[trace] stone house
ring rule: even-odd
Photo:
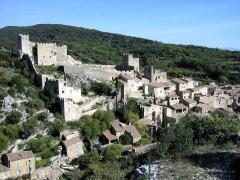
[[[182,99],[186,99],[191,97],[190,94],[191,96],[191,91],[189,90],[185,90],[183,91],[178,91],[177,93],[180,97]]]
[[[150,80],[150,82],[166,82],[167,80],[167,74],[166,72],[162,72],[154,69],[155,68],[151,65],[148,65],[144,67],[144,77]]]
[[[135,77],[132,77],[128,75],[121,75],[117,82],[118,95],[118,99],[119,101],[122,100],[126,101],[127,99],[132,97],[134,98],[138,98],[142,96],[141,94],[141,90],[143,85],[143,81]]]
[[[140,119],[139,120],[138,122],[146,127],[147,127],[149,135],[151,136],[149,137],[153,137],[151,138],[155,137],[157,130],[159,126],[160,125],[158,125],[152,120],[149,118],[145,117]]]
[[[123,127],[126,132],[127,133],[131,136],[132,140],[133,144],[134,143],[138,142],[141,138],[141,135],[138,131],[134,125],[123,125]]]
[[[184,91],[188,89],[191,89],[198,85],[199,84],[195,81],[194,81],[190,78],[175,78],[171,80],[175,85],[176,83],[176,90],[179,91]]]
[[[139,133],[134,125],[129,125],[122,123],[119,122],[115,120],[111,123],[111,127],[109,131],[109,129],[104,131],[99,139],[100,140],[102,144],[110,144],[116,142],[118,142],[120,137],[125,133],[127,133],[131,136],[132,140],[133,144],[134,143],[138,142],[141,138],[141,134]]]
[[[33,171],[34,173],[35,167],[35,157],[32,151],[18,151],[20,152],[13,153],[9,153],[4,155],[3,158],[3,164],[9,168],[10,170],[10,175],[11,177],[15,177],[22,176],[28,174],[32,174]]]
[[[186,91],[184,90],[188,89],[188,82],[185,81],[179,78],[176,78],[171,80],[175,85],[176,83],[176,90],[179,91]]]
[[[119,141],[119,137],[124,134],[124,130],[120,124],[117,120],[115,120],[111,123],[111,127],[110,131],[111,131],[113,135],[115,135],[118,139]]]
[[[207,104],[211,106],[216,109],[220,108],[225,109],[232,104],[233,100],[228,96],[223,95],[221,96],[201,96],[197,98],[197,101],[200,103]]]
[[[182,114],[183,113],[187,113],[188,111],[188,107],[185,105],[181,103],[173,105],[170,106],[173,111],[173,113],[178,113]]]
[[[153,83],[144,84],[143,89],[144,89],[144,93],[145,95],[149,95],[156,98],[163,99],[168,95],[175,92],[176,88],[175,84],[174,84],[170,82],[151,82]]]
[[[78,157],[84,153],[83,148],[84,145],[83,144],[82,139],[81,139],[78,131],[74,130],[68,130],[70,129],[66,130],[65,130],[61,133],[62,137],[62,154],[66,155],[69,159],[70,160],[74,159]]]
[[[62,143],[62,147],[63,147],[62,152],[65,156],[66,155],[69,159],[70,160],[74,159],[78,157],[84,153],[83,148],[83,143],[79,136],[78,137],[74,137],[70,139],[64,140]]]
[[[162,122],[163,116],[163,106],[159,105],[151,104],[146,104],[144,105],[140,105],[140,109],[141,117],[148,118],[152,120],[156,125],[159,121],[160,124]]]
[[[118,141],[119,139],[119,138],[111,133],[110,130],[105,130],[102,134],[101,138],[100,136],[100,142],[101,140],[102,144],[110,144]]]
[[[215,108],[212,106],[208,104],[200,103],[198,104],[194,107],[195,111],[195,112],[204,114],[208,114],[214,112]]]
[[[196,87],[188,90],[192,93],[190,93],[190,98],[193,99],[195,98],[193,97],[200,96],[207,96],[208,94],[208,88],[206,86],[202,86],[200,87]]]
[[[172,105],[177,104],[179,103],[181,99],[180,100],[180,96],[179,96],[175,93],[171,94],[166,96],[168,97],[166,97],[168,102],[168,105]]]
[[[0,165],[0,179],[7,179],[11,177],[10,174],[10,169],[7,167],[1,164]]]
[[[186,98],[182,100],[182,103],[188,107],[188,109],[191,109],[195,107],[197,103],[198,102],[194,100],[189,98]]]
[[[67,129],[61,132],[61,136],[63,140],[67,140],[71,139],[75,137],[79,137],[79,132],[76,130]]]
[[[39,168],[35,170],[31,176],[31,179],[36,180],[41,180],[45,179],[50,180],[55,180],[60,178],[60,177],[63,173],[63,172],[60,168],[56,167],[48,166],[47,167]]]

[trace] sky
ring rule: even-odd
[[[160,41],[165,43],[184,44],[190,44],[229,49],[240,49],[240,0],[0,0],[0,5],[1,9],[0,16],[0,28],[7,26],[26,26],[44,23],[59,24],[63,24],[95,29],[108,32],[117,33],[145,38]]]

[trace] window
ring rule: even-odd
[[[21,174],[21,170],[19,169],[17,172],[18,175]]]

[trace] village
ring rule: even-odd
[[[139,57],[138,59],[131,54],[123,54],[122,64],[117,66],[111,65],[89,64],[84,64],[69,55],[66,44],[60,46],[55,43],[39,43],[30,41],[29,35],[18,34],[19,60],[25,56],[28,60],[28,64],[32,71],[36,80],[36,84],[44,90],[48,90],[53,89],[59,99],[60,113],[64,118],[66,122],[72,122],[77,121],[82,117],[87,115],[90,116],[99,110],[104,110],[115,111],[126,104],[133,99],[137,102],[139,113],[139,120],[137,123],[147,129],[151,142],[145,145],[139,145],[138,142],[143,138],[141,133],[135,124],[122,122],[117,119],[111,122],[111,128],[104,131],[98,139],[98,144],[103,148],[115,143],[119,143],[122,136],[126,133],[131,139],[131,143],[123,146],[125,152],[137,154],[143,154],[157,145],[155,138],[155,134],[159,128],[166,127],[179,122],[181,118],[188,114],[193,114],[197,116],[208,116],[216,110],[220,109],[225,111],[232,112],[239,110],[240,106],[240,85],[228,85],[220,86],[213,82],[209,84],[204,85],[190,77],[182,77],[174,78],[168,77],[167,73],[156,69],[151,64],[141,68]],[[77,168],[68,163],[84,154],[84,144],[82,135],[79,131],[71,129],[66,129],[61,132],[60,139],[61,155],[52,159],[51,165],[43,168],[36,168],[35,164],[38,159],[35,156],[32,151],[24,151],[8,152],[2,155],[2,165],[0,165],[0,179],[15,178],[27,174],[31,174],[31,179],[58,179],[63,173]],[[115,89],[112,96],[90,94],[83,96],[81,85],[90,82],[104,82],[112,85]],[[54,73],[50,74],[45,74],[41,73],[41,67],[47,67],[49,66],[62,66],[64,71],[62,75]]]

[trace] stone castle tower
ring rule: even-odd
[[[139,58],[134,58],[132,54],[124,54],[123,56],[123,60],[125,64],[125,66],[130,67],[131,67],[135,70],[133,71],[139,72]]]
[[[23,54],[27,54],[31,56],[32,56],[32,54],[33,50],[32,50],[34,45],[36,44],[32,42],[29,39],[29,35],[19,34],[18,37],[18,49],[19,57],[22,58]]]

